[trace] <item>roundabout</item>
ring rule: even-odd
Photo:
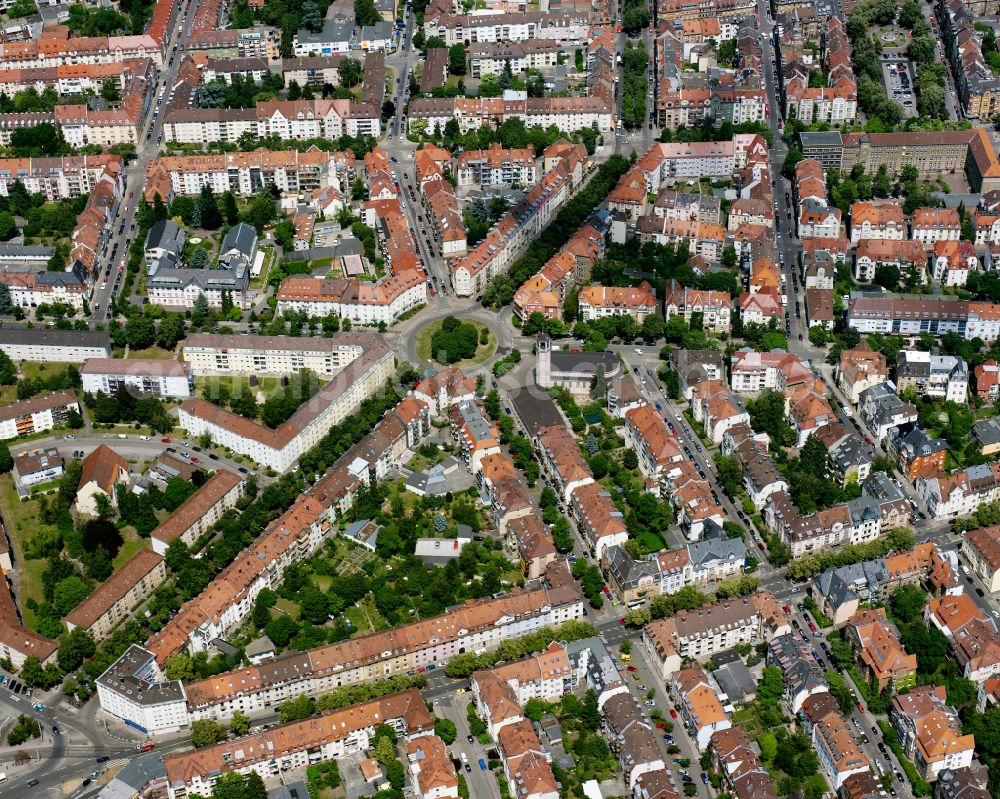
[[[460,368],[472,367],[481,364],[494,355],[498,346],[497,336],[490,326],[480,319],[465,317],[460,313],[446,316],[442,319],[427,322],[417,330],[414,337],[415,353],[419,360],[439,367],[454,366]]]

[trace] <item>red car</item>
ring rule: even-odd
[[[171,439],[169,438],[162,438],[161,441],[162,443],[166,443],[167,444],[171,443]]]
[[[675,709],[671,708],[669,711],[671,717],[675,719],[678,717],[677,711]]]
[[[809,623],[808,621],[808,626],[811,632],[816,632],[817,628],[816,627],[812,621],[810,621]]]
[[[659,729],[661,729],[665,730],[667,725],[663,722],[655,722],[655,726]]]
[[[859,702],[857,705],[859,711],[863,713],[864,713],[864,709],[863,705]]]
[[[194,463],[200,463],[200,459],[197,457],[192,457],[191,460]]]
[[[625,618],[621,618],[618,623],[623,626],[626,622]]]
[[[630,665],[626,667],[629,672],[635,672],[637,671],[637,667],[633,665]]]
[[[787,602],[783,608],[785,613],[790,614],[792,611],[790,606]]]
[[[156,747],[152,741],[146,741],[142,746],[142,751],[145,752],[151,751]]]

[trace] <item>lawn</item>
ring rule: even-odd
[[[642,530],[636,537],[642,547],[648,552],[657,552],[663,550],[665,546],[664,541],[651,530]]]
[[[23,361],[20,366],[18,374],[19,378],[28,378],[35,379],[63,371],[71,364],[59,362],[43,363]],[[0,404],[7,404],[17,400],[17,385],[0,386]]]
[[[122,567],[126,562],[140,550],[148,547],[145,539],[140,538],[137,534],[134,527],[130,525],[122,528],[121,532],[125,542],[113,562],[113,567],[116,571]]]
[[[275,607],[291,618],[297,620],[299,617],[300,610],[298,605],[282,597],[278,597]]]
[[[26,502],[20,502],[11,474],[0,475],[0,509],[13,552],[13,565],[18,571],[17,589],[19,604],[25,625],[31,627],[35,619],[35,614],[27,605],[27,599],[32,598],[40,604],[45,601],[42,589],[42,573],[46,567],[46,561],[42,559],[34,560],[26,560],[24,554],[26,545],[34,534],[40,532],[55,532],[55,527],[41,523],[38,518],[38,501],[33,499]]]
[[[439,321],[428,324],[417,333],[416,340],[416,351],[418,358],[423,360],[438,363],[431,357],[432,337],[441,327],[443,322]],[[478,346],[474,357],[457,362],[451,365],[462,368],[482,363],[494,353],[497,347],[497,339],[493,332],[489,331],[487,343]],[[487,326],[473,320],[461,319],[463,323],[470,324],[476,328],[478,333]]]
[[[248,378],[237,376],[223,376],[219,377],[195,377],[195,391],[198,397],[218,397],[218,387],[223,386],[229,391],[229,396],[234,398],[240,396],[249,391],[256,393],[261,391],[268,395],[280,386],[280,378],[266,377],[257,377],[257,387],[251,387]]]

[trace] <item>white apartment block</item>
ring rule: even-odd
[[[284,376],[307,368],[321,377],[331,378],[362,354],[368,343],[369,334],[341,332],[330,338],[311,338],[284,336],[255,336],[204,334],[191,334],[183,342],[183,359],[190,364],[194,376],[252,375],[265,376]]]
[[[290,278],[283,281],[277,292],[276,313],[303,312],[310,317],[336,316],[356,324],[375,326],[381,323],[391,325],[403,314],[427,301],[427,279],[421,270],[406,270],[375,285],[339,279],[318,280],[313,278]]]
[[[80,370],[83,392],[95,394],[99,391],[113,396],[121,387],[139,394],[172,399],[186,399],[194,394],[194,383],[190,365],[180,361],[148,359],[100,359],[87,360]]]
[[[98,701],[105,712],[148,734],[172,732],[178,731],[189,724],[184,688],[180,681],[166,681],[152,654],[134,644],[110,667],[97,680]]]
[[[301,455],[317,445],[330,429],[353,413],[363,401],[378,391],[391,376],[394,369],[394,356],[379,335],[370,334],[370,344],[364,352],[339,373],[317,394],[303,404],[289,420],[274,430],[245,419],[200,399],[186,400],[178,409],[178,422],[192,437],[208,433],[216,444],[250,457],[258,463],[281,472],[288,471]]]
[[[441,15],[431,12],[425,16],[424,30],[426,37],[439,36],[447,46],[480,42],[494,43],[503,42],[517,42],[533,39],[545,39],[569,45],[578,45],[590,41],[591,25],[590,12],[528,12],[521,14],[491,14]]]
[[[80,406],[73,391],[66,390],[11,403],[0,407],[0,440],[8,440],[52,429],[57,425],[65,424],[70,411],[80,412]]]

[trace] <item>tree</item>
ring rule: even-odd
[[[435,734],[442,739],[447,746],[451,744],[457,739],[457,728],[454,722],[449,719],[443,718],[437,718],[435,721]]]
[[[301,618],[316,624],[321,624],[326,621],[329,611],[328,597],[317,587],[309,582],[298,594],[298,600]]]
[[[757,698],[762,704],[770,706],[777,706],[784,692],[784,684],[782,674],[779,668],[771,666],[767,666],[763,670],[762,676],[757,688]]]
[[[154,321],[146,316],[134,315],[126,322],[125,329],[126,339],[130,348],[137,350],[147,349],[155,343],[156,333]]]
[[[466,74],[466,55],[464,43],[460,42],[451,46],[448,53],[449,57],[449,72],[454,75],[462,75]]]
[[[386,737],[380,737],[376,739],[374,750],[374,755],[376,760],[383,765],[391,762],[396,759],[395,747],[393,741]]]
[[[195,678],[195,673],[191,657],[183,653],[178,653],[167,659],[164,669],[164,673],[167,679],[176,680],[180,680],[184,682],[190,681]]]
[[[239,213],[235,195],[232,191],[226,191],[223,195],[223,209],[227,224],[231,226],[236,225],[239,221]]]
[[[372,26],[383,20],[373,0],[354,0],[354,9],[356,24],[359,26]]]
[[[184,322],[179,316],[170,316],[160,321],[156,331],[155,341],[157,346],[166,350],[173,350],[180,341],[185,338],[185,327]]]
[[[342,85],[348,88],[358,85],[363,80],[363,68],[360,62],[355,59],[349,58],[341,59],[338,69],[338,73]]]
[[[14,218],[9,212],[0,212],[0,240],[4,241],[8,241],[16,235],[18,231]]]
[[[75,627],[72,631],[62,637],[57,654],[58,665],[65,672],[72,671],[80,666],[86,658],[92,657],[96,650],[96,646],[92,637],[82,627]]]
[[[227,736],[227,731],[225,726],[211,719],[202,719],[192,723],[192,730],[191,739],[192,745],[196,748],[200,748],[218,743],[225,740]]]
[[[200,216],[200,227],[209,230],[215,230],[222,226],[222,216],[219,210],[216,199],[210,185],[206,184],[202,189],[197,202],[197,209]]]
[[[897,621],[902,624],[907,624],[921,618],[927,602],[927,596],[917,585],[903,585],[892,594],[890,604],[892,614]]]
[[[90,594],[90,587],[79,577],[74,574],[61,580],[55,585],[53,597],[53,606],[59,617],[64,617]]]
[[[236,710],[231,717],[229,729],[234,736],[240,736],[244,735],[249,731],[251,723],[250,718],[239,710]]]

